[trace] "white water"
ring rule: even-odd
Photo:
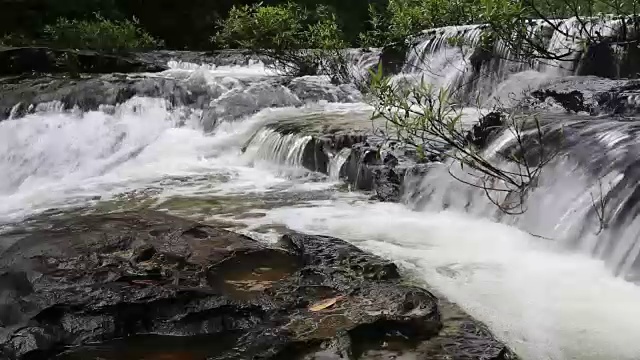
[[[345,164],[348,158],[351,153],[351,148],[344,148],[338,152],[339,153],[334,154],[330,160],[330,163],[328,171],[329,179],[333,181],[338,181],[340,178],[340,173],[344,164]]]
[[[454,212],[441,212],[441,202],[414,212],[398,204],[368,203],[361,195],[335,192],[329,201],[301,201],[267,211],[264,218],[245,221],[252,226],[284,224],[294,229],[338,236],[399,263],[411,275],[436,289],[488,324],[495,333],[526,359],[637,360],[640,356],[640,288],[613,276],[603,262],[580,253],[571,252],[512,227]],[[323,102],[298,108],[263,109],[256,113],[220,123],[211,134],[205,134],[201,127],[201,112],[172,107],[159,99],[135,98],[116,108],[114,113],[95,111],[79,115],[52,107],[20,119],[0,122],[0,221],[16,221],[27,215],[47,209],[91,204],[131,190],[154,189],[159,200],[178,195],[207,197],[216,196],[262,195],[266,193],[303,195],[315,191],[332,189],[334,182],[310,182],[304,171],[282,172],[283,165],[299,169],[302,153],[308,138],[297,136],[283,137],[261,128],[268,123],[300,114],[357,111],[367,107],[363,104],[348,106]],[[225,68],[177,63],[166,74],[177,78],[205,80],[206,85],[229,91],[241,89],[240,81],[269,75],[261,64],[245,68]],[[524,86],[522,79],[536,79],[538,72],[516,74],[498,90],[507,93]],[[441,85],[457,81],[448,53],[441,69],[446,79]],[[333,181],[347,156],[346,152],[335,155],[330,167]],[[546,203],[526,215],[534,222],[549,212]],[[575,173],[568,172],[566,181],[580,181]],[[245,154],[240,151],[255,134]],[[463,53],[453,53],[452,59],[462,59]]]
[[[640,325],[637,320],[640,315],[640,289],[634,285],[613,277],[601,262],[580,255],[556,252],[543,240],[537,239],[514,228],[452,212],[413,212],[398,204],[369,203],[355,198],[318,203],[313,207],[273,209],[266,218],[255,221],[255,225],[274,222],[283,223],[296,230],[338,236],[380,255],[396,260],[406,269],[488,324],[498,337],[507,341],[524,359],[628,360],[637,359],[640,352]]]

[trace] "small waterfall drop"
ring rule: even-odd
[[[547,54],[556,54],[559,58],[550,60],[534,48],[529,50],[534,54],[538,53],[542,58],[527,61],[517,58],[511,49],[501,40],[497,40],[492,44],[483,44],[483,35],[489,34],[488,25],[475,25],[453,26],[432,29],[425,31],[414,40],[414,44],[407,50],[405,64],[397,78],[419,80],[423,79],[436,87],[449,89],[456,99],[466,105],[478,106],[487,105],[488,99],[498,105],[522,94],[527,87],[515,88],[512,94],[496,93],[497,88],[504,90],[503,83],[511,77],[527,71],[538,72],[543,80],[575,74],[579,67],[579,63],[585,52],[584,44],[590,38],[612,39],[621,34],[631,34],[633,30],[623,19],[608,17],[589,19],[585,24],[583,19],[570,18],[563,20],[533,20],[528,23],[527,34],[536,39],[536,45],[546,49]],[[535,82],[530,86],[535,89],[539,83]]]
[[[342,168],[346,162],[348,158],[351,153],[351,148],[343,148],[337,153],[331,157],[328,170],[329,174],[329,179],[332,181],[337,181],[340,179],[340,175]]]
[[[551,125],[553,131],[563,132],[563,149],[551,163],[545,165],[536,184],[524,197],[524,213],[515,215],[506,214],[490,201],[480,183],[475,187],[459,182],[451,177],[449,171],[453,171],[457,177],[478,183],[475,179],[454,165],[444,164],[431,170],[420,182],[417,187],[409,187],[404,200],[415,209],[428,210],[455,209],[518,227],[532,234],[548,239],[561,248],[581,251],[603,260],[613,273],[631,280],[640,280],[640,209],[637,183],[640,178],[637,158],[633,155],[640,152],[639,142],[640,126],[637,122],[621,122],[610,119],[580,119]],[[498,168],[517,171],[509,162],[496,155],[515,145],[512,133],[505,133],[490,144],[483,157],[491,160]]]
[[[303,157],[306,147],[313,137],[293,133],[287,134],[283,134],[275,130],[267,128],[263,128],[255,134],[246,147],[245,152],[246,156],[256,162],[265,161],[293,168],[303,168]]]

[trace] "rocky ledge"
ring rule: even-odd
[[[239,234],[155,212],[71,216],[36,221],[31,228],[3,234],[0,245],[0,358],[5,359],[232,359],[390,359],[408,352],[430,359],[513,359],[511,352],[479,324],[455,312],[441,311],[437,300],[429,291],[402,283],[395,264],[362,251],[340,239],[294,233],[283,236],[278,245],[271,247]]]
[[[328,174],[331,170],[333,159],[340,156],[346,156],[339,165],[339,177],[358,190],[371,191],[375,200],[394,202],[400,201],[406,176],[419,178],[431,167],[432,163],[444,160],[436,156],[421,159],[417,154],[415,149],[381,137],[373,130],[385,128],[384,122],[380,120],[371,121],[369,110],[362,111],[336,115],[316,114],[308,116],[298,116],[292,119],[280,119],[277,123],[268,124],[267,128],[276,132],[283,136],[294,134],[301,137],[310,137],[302,152],[301,165],[312,171]],[[501,132],[504,125],[504,114],[497,112],[490,112],[479,119],[477,124],[471,127],[466,135],[466,140],[480,149],[485,148],[494,136]]]
[[[167,69],[153,62],[146,61],[133,55],[121,54],[108,54],[94,51],[82,50],[66,50],[43,47],[30,47],[8,48],[0,47],[0,76],[15,75],[30,73],[100,73],[129,72],[157,72]]]
[[[529,96],[525,97],[520,105],[523,111],[544,111],[551,112],[556,111],[571,113],[582,113],[593,115],[636,116],[640,113],[640,81],[636,80],[620,79],[615,80],[592,76],[572,76],[556,80],[531,93]]]

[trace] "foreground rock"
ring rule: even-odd
[[[391,353],[400,354],[409,348],[433,355],[432,359],[509,359],[510,353],[480,326],[472,322],[437,336],[443,326],[436,298],[424,289],[400,284],[397,266],[335,238],[292,233],[282,238],[279,248],[270,248],[242,235],[154,212],[69,217],[38,224],[35,229],[3,235],[0,264],[0,359],[108,359],[137,358],[242,359],[326,359],[389,358]],[[466,344],[458,344],[468,334],[472,336]],[[388,344],[402,344],[396,350]]]
[[[92,51],[63,50],[40,47],[0,48],[0,76],[17,75],[28,73],[84,73],[145,72],[158,72],[166,69],[166,67],[131,56],[108,54]]]

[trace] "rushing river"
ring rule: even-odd
[[[305,171],[298,160],[306,137],[270,134],[263,126],[283,119],[361,117],[371,111],[354,88],[339,88],[320,78],[298,79],[324,95],[310,100],[268,81],[272,75],[260,64],[243,67],[200,66],[173,62],[173,69],[157,75],[216,89],[218,96],[210,106],[217,112],[215,126],[203,122],[205,110],[172,105],[163,98],[135,97],[113,108],[87,112],[61,111],[54,103],[22,118],[0,121],[0,222],[9,228],[30,215],[46,211],[82,208],[86,212],[147,208],[158,209],[203,221],[226,221],[232,229],[251,232],[265,241],[273,241],[285,228],[340,237],[377,254],[397,261],[410,277],[446,296],[482,321],[526,359],[632,360],[640,358],[640,287],[616,275],[621,266],[631,268],[636,258],[637,234],[633,231],[618,231],[598,239],[574,229],[575,223],[588,220],[578,206],[581,193],[590,186],[588,175],[567,164],[555,164],[557,169],[550,172],[523,219],[507,218],[498,224],[483,205],[471,212],[452,205],[457,197],[468,196],[453,179],[434,174],[413,190],[434,188],[441,193],[403,204],[377,203],[364,194],[351,191],[335,177]],[[593,246],[615,238],[630,251],[617,257],[594,253]],[[612,151],[610,155],[633,142],[633,132],[619,134],[624,127],[614,127],[618,137],[601,139]],[[583,238],[592,247],[570,246],[566,243],[582,243]],[[549,75],[517,75],[540,79]],[[533,237],[527,231],[545,235]]]

